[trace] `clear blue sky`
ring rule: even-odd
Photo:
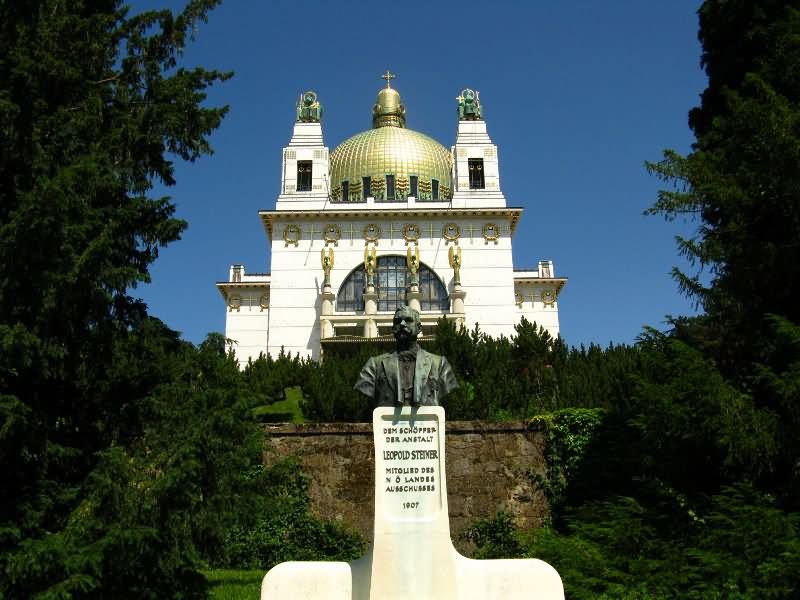
[[[406,103],[408,127],[426,133],[448,147],[455,141],[457,93],[466,86],[480,91],[490,135],[499,148],[501,185],[510,205],[526,209],[514,239],[515,266],[529,266],[544,258],[554,260],[557,275],[570,278],[559,299],[562,337],[570,344],[632,342],[645,325],[663,327],[664,316],[692,313],[691,303],[679,295],[668,273],[673,265],[683,265],[675,250],[674,235],[691,231],[695,225],[642,216],[661,185],[644,170],[644,160],[658,160],[665,147],[687,152],[693,139],[687,124],[687,111],[697,103],[706,81],[699,64],[696,0],[625,0],[560,2],[416,2],[376,3],[296,1],[252,2],[230,0],[212,12],[184,56],[183,64],[236,71],[233,79],[211,90],[209,103],[230,105],[230,113],[212,139],[216,154],[177,168],[178,185],[168,190],[189,227],[182,240],[164,249],[152,269],[153,283],[132,291],[146,301],[151,312],[196,344],[212,331],[224,332],[225,306],[213,283],[226,279],[230,263],[242,263],[251,273],[269,270],[268,240],[256,212],[273,208],[279,190],[282,149],[291,137],[296,99],[303,90],[314,89],[324,106],[323,132],[331,150],[348,137],[370,127],[370,110],[387,67],[398,75],[393,83]],[[133,12],[152,6],[181,7],[181,2],[135,1]]]

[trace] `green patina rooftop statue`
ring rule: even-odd
[[[306,123],[320,122],[322,117],[322,107],[315,92],[311,91],[307,91],[301,95],[297,104],[296,115],[296,122],[308,122]]]
[[[459,120],[479,120],[483,119],[483,113],[482,106],[480,102],[479,93],[466,87],[457,98],[458,104],[458,112]]]
[[[419,312],[407,306],[399,308],[395,313],[393,320],[393,331],[396,341],[396,350],[392,352],[369,358],[363,367],[353,388],[374,400],[376,406],[422,405],[429,406],[439,406],[442,399],[459,387],[452,369],[445,357],[430,353],[419,347],[416,339],[421,331]]]

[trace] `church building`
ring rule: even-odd
[[[319,359],[331,345],[360,343],[366,338],[391,337],[392,316],[397,307],[407,304],[420,312],[424,337],[431,334],[438,319],[444,317],[472,330],[476,326],[491,336],[511,336],[522,316],[546,328],[554,337],[559,334],[558,296],[567,279],[556,275],[552,260],[540,260],[534,267],[514,268],[511,244],[524,210],[509,205],[501,189],[498,150],[489,136],[478,91],[465,88],[457,99],[456,143],[448,149],[432,138],[406,127],[406,110],[398,91],[391,86],[392,73],[385,73],[386,87],[380,90],[372,110],[372,128],[352,136],[330,152],[323,139],[321,104],[313,91],[303,93],[298,103],[293,135],[283,151],[281,186],[274,209],[258,212],[270,244],[270,272],[250,274],[242,264],[231,265],[227,281],[216,283],[226,305],[226,332],[241,365],[265,352],[277,357],[281,351]]]

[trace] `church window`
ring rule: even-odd
[[[431,184],[432,200],[439,200],[439,181],[436,179],[432,179]]]
[[[365,200],[372,195],[371,190],[371,177],[362,177],[362,198]]]
[[[336,307],[338,311],[358,311],[364,309],[363,291],[366,285],[366,272],[362,264],[350,274],[339,290],[337,297]]]
[[[418,199],[418,176],[414,175],[410,175],[410,196]]]
[[[378,296],[378,312],[393,312],[398,308],[405,305],[405,298],[409,275],[407,269],[405,256],[391,255],[378,257],[375,278],[375,289]],[[420,293],[420,306],[423,311],[449,312],[449,299],[447,290],[433,270],[420,263],[418,274]],[[337,297],[336,310],[358,312],[364,310],[363,292],[366,285],[366,274],[363,264],[352,271],[340,288]]]
[[[484,169],[483,160],[482,158],[477,158],[475,159],[468,159],[469,181],[469,185],[470,189],[485,189]]]
[[[387,200],[392,201],[396,199],[395,176],[393,175],[386,175],[386,186]]]
[[[342,189],[342,200],[344,201],[348,201],[350,200],[349,195],[349,181],[345,180],[343,180],[341,185]]]
[[[312,191],[312,161],[300,160],[297,163],[297,191]]]

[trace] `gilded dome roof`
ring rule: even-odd
[[[394,176],[396,189],[394,198],[401,200],[412,193],[412,176],[417,177],[418,186],[417,197],[422,200],[439,199],[449,199],[452,193],[451,152],[433,139],[421,133],[405,128],[405,109],[396,90],[389,87],[380,90],[373,112],[373,128],[355,135],[341,143],[330,155],[330,171],[332,196],[339,201],[344,187],[342,182],[347,182],[349,200],[358,200],[362,198],[362,178],[370,177],[370,195],[381,201],[386,198],[387,175]]]

